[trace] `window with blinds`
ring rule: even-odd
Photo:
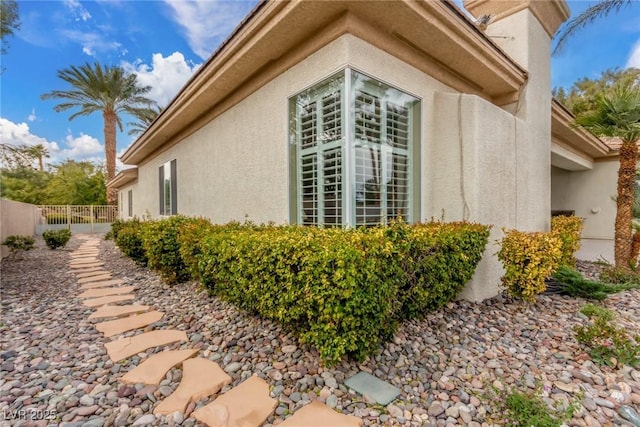
[[[306,225],[327,226],[357,226],[384,223],[401,216],[408,222],[418,218],[416,205],[411,202],[418,183],[416,163],[419,159],[417,148],[419,135],[419,100],[361,73],[348,69],[336,76],[290,99],[292,157],[292,204],[295,212],[292,216],[292,222]]]

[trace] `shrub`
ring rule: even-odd
[[[594,362],[610,366],[615,366],[628,365],[632,367],[640,366],[640,335],[636,335],[632,340],[626,333],[625,329],[617,327],[611,322],[615,319],[614,314],[609,310],[603,307],[588,304],[580,311],[592,321],[587,326],[574,326],[577,341],[589,348],[589,352]]]
[[[128,221],[123,220],[119,219],[115,219],[111,224],[111,227],[109,231],[105,234],[104,239],[107,240],[113,240],[115,241],[119,232],[128,222]]]
[[[490,420],[497,425],[501,425],[509,427],[522,427],[526,426],[545,427],[559,427],[571,419],[578,406],[578,402],[574,400],[565,406],[558,402],[552,407],[543,400],[544,393],[550,391],[547,389],[543,391],[541,385],[537,384],[535,390],[519,389],[514,386],[507,386],[505,390],[500,390],[492,386],[488,386],[488,392],[483,397],[492,404],[492,415]]]
[[[23,251],[27,251],[33,249],[35,245],[35,240],[32,236],[20,235],[11,235],[13,236],[8,236],[2,244],[8,247],[12,254],[13,255]]]
[[[299,335],[301,342],[316,346],[326,364],[333,365],[347,354],[360,360],[375,351],[383,341],[390,339],[395,331],[399,319],[416,315],[450,301],[464,285],[473,272],[488,238],[488,227],[469,224],[440,225],[432,224],[413,227],[399,223],[390,226],[365,229],[322,229],[311,227],[238,226],[214,228],[201,242],[198,266],[202,282],[210,291],[244,309],[250,310],[293,329]]]
[[[640,273],[629,268],[619,267],[611,265],[605,265],[600,272],[599,279],[605,283],[627,285],[631,288],[635,288],[640,287]]]
[[[142,233],[142,244],[148,260],[148,266],[159,273],[162,278],[169,284],[181,283],[190,279],[190,274],[181,255],[178,238],[179,230],[187,224],[196,223],[200,220],[178,215],[159,220],[151,221],[146,223]]]
[[[63,247],[67,244],[71,237],[71,231],[68,229],[62,229],[58,230],[50,230],[44,231],[42,235],[44,240],[46,244],[51,250],[55,250],[56,248]]]
[[[552,278],[557,284],[561,293],[575,297],[581,297],[589,299],[604,300],[609,295],[637,287],[637,285],[621,284],[614,284],[608,285],[601,282],[589,280],[585,279],[579,272],[565,265],[559,267],[557,271],[553,273]]]
[[[574,216],[556,216],[551,219],[551,231],[556,237],[560,239],[561,245],[561,255],[559,261],[559,266],[565,265],[575,267],[576,261],[574,254],[580,247],[580,239],[583,222],[582,218]]]
[[[552,272],[557,268],[561,253],[561,240],[552,233],[536,232],[524,232],[516,230],[506,230],[497,256],[504,266],[505,273],[501,280],[509,295],[529,301],[535,301],[537,294],[544,292],[546,288],[545,279],[551,276]]]
[[[195,280],[200,280],[198,264],[202,250],[202,239],[208,234],[225,226],[218,226],[214,225],[208,220],[204,218],[193,218],[192,220],[185,223],[178,230],[178,242],[180,254],[186,269],[190,277]]]
[[[142,242],[142,235],[143,223],[136,219],[125,222],[119,230],[115,239],[115,243],[124,254],[133,260],[139,265],[146,266],[148,261]]]

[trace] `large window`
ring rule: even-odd
[[[172,215],[177,214],[177,181],[176,160],[169,161],[159,167],[159,215]]]
[[[382,223],[401,216],[409,222],[419,218],[418,188],[419,182],[419,128],[420,104],[417,98],[350,69],[346,69],[335,76],[297,95],[290,100],[291,129],[291,141],[292,222],[308,225],[331,226],[355,226]]]

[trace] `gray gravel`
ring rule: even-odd
[[[570,426],[633,425],[619,416],[621,406],[640,413],[640,371],[627,367],[617,370],[593,364],[573,336],[572,327],[585,321],[576,313],[586,301],[558,296],[541,296],[536,304],[525,304],[501,296],[478,304],[458,300],[423,320],[407,322],[378,355],[360,364],[350,361],[329,369],[319,366],[317,351],[299,344],[293,336],[271,322],[254,317],[208,295],[196,282],[167,287],[156,275],[132,263],[109,241],[102,241],[100,258],[113,275],[136,287],[136,302],[153,306],[166,314],[152,329],[175,328],[187,331],[191,342],[151,349],[116,365],[110,362],[103,345],[107,341],[87,319],[94,309],[85,308],[76,297],[79,288],[68,269],[69,253],[82,242],[76,235],[64,250],[49,251],[40,240],[37,249],[2,262],[0,341],[0,424],[9,426],[52,425],[82,426],[177,425],[192,426],[198,424],[188,416],[194,409],[210,402],[211,398],[189,406],[186,412],[157,417],[152,414],[153,407],[179,385],[181,369],[172,368],[160,386],[120,385],[119,378],[149,356],[166,348],[200,348],[199,355],[218,362],[234,380],[220,392],[225,392],[255,373],[270,383],[272,396],[280,403],[266,425],[275,425],[315,398],[340,411],[361,417],[366,425],[484,426],[492,409],[484,391],[489,383],[499,388],[515,383],[525,387],[544,386],[548,402],[576,399],[581,405]],[[346,388],[343,381],[361,370],[367,371],[403,390],[399,398],[385,408],[370,402]],[[640,335],[640,290],[611,296],[605,303],[619,314],[619,323]]]

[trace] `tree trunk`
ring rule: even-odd
[[[42,172],[43,170],[43,154],[41,153],[40,152],[38,157],[39,167],[39,171]]]
[[[105,154],[106,162],[106,167],[107,181],[111,180],[115,177],[116,163],[116,115],[115,111],[103,110],[104,126]],[[115,189],[107,189],[107,201],[108,205],[117,205],[117,194]]]
[[[633,237],[632,232],[633,207],[635,190],[636,168],[638,149],[635,141],[623,141],[620,151],[620,167],[618,172],[617,193],[617,210],[615,222],[615,242],[614,251],[615,265],[618,267],[628,268],[630,264]]]
[[[636,230],[633,234],[631,254],[630,259],[630,263],[633,268],[636,269],[638,265],[638,257],[640,254],[640,231]]]

